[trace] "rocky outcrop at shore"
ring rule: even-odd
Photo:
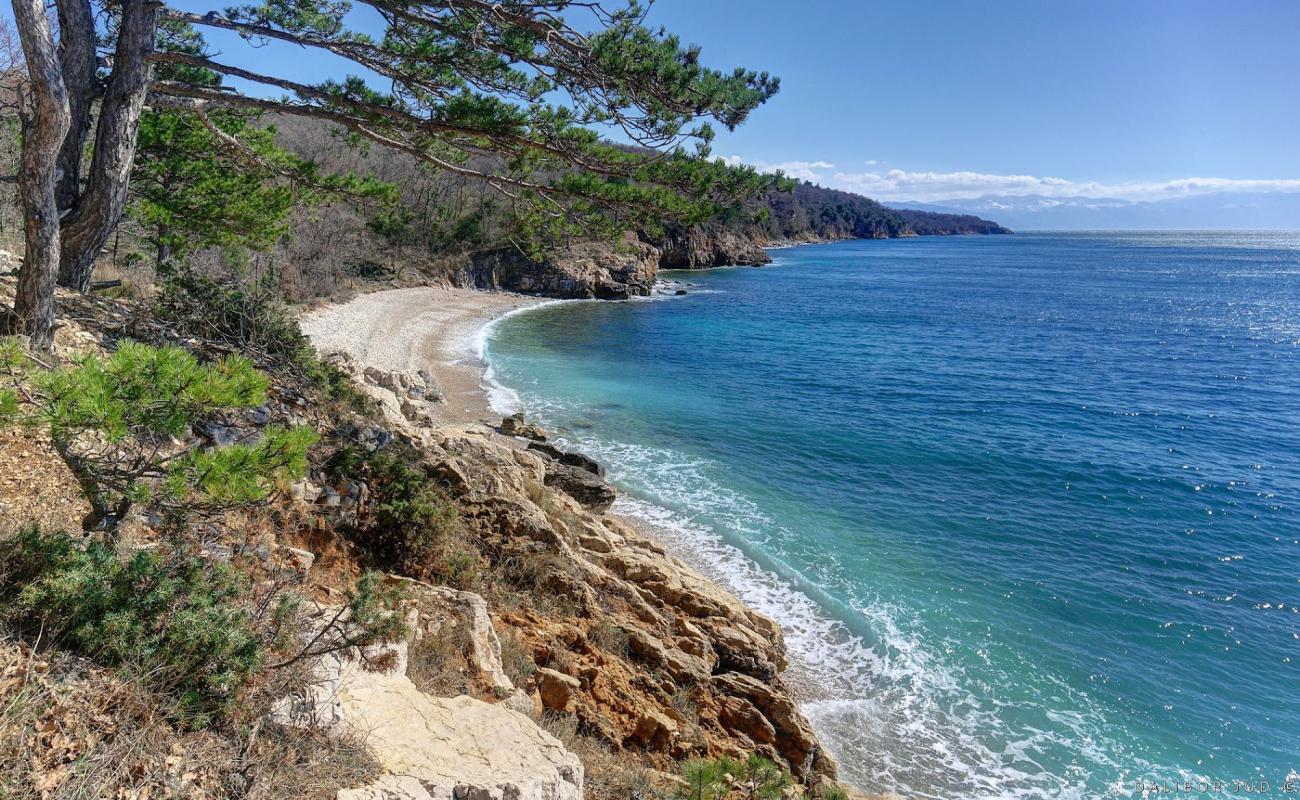
[[[727,266],[751,266],[771,263],[771,258],[764,248],[768,243],[749,235],[733,231],[712,229],[702,226],[682,227],[669,227],[660,237],[651,237],[646,234],[641,234],[643,240],[655,246],[659,251],[659,266],[663,269],[696,269]]]
[[[494,546],[542,564],[535,578],[572,602],[568,611],[518,608],[494,611],[497,624],[526,645],[536,663],[549,665],[534,674],[532,690],[543,707],[575,716],[583,729],[594,731],[611,750],[635,750],[665,768],[684,757],[761,753],[785,765],[804,782],[835,775],[835,767],[779,677],[787,662],[780,627],[677,559],[616,516],[581,501],[546,479],[558,462],[481,424],[425,430],[428,470],[449,488],[458,505]]]
[[[654,284],[660,255],[655,248],[629,235],[615,242],[579,242],[548,250],[539,260],[514,247],[504,247],[472,254],[468,264],[454,274],[455,285],[494,290],[501,290],[566,298],[625,299],[649,294]]]

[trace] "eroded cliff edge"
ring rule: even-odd
[[[523,664],[510,687],[527,695],[534,717],[560,715],[609,750],[668,774],[685,758],[759,753],[786,767],[806,787],[835,776],[835,765],[800,711],[781,675],[787,656],[779,625],[752,610],[607,509],[615,496],[595,463],[578,454],[567,453],[544,441],[544,431],[510,418],[499,428],[481,424],[430,427],[420,415],[403,416],[392,403],[385,405],[391,427],[418,450],[425,473],[446,488],[467,519],[479,545],[499,562],[522,565],[527,588],[500,581],[483,591],[496,637],[506,643],[506,660]],[[487,672],[472,684],[483,701],[498,702],[512,696]],[[529,589],[530,603],[511,596],[519,588]],[[386,392],[381,383],[371,383],[370,392]]]

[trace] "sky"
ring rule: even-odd
[[[656,0],[648,19],[703,47],[703,62],[723,69],[741,65],[779,75],[783,89],[735,133],[719,133],[714,154],[888,201],[937,201],[985,196],[1111,197],[1129,200],[1155,200],[1214,192],[1300,192],[1300,0],[1086,0]],[[346,65],[328,54],[275,44],[251,52],[233,33],[206,31],[223,60],[310,83],[345,73]],[[224,5],[210,0],[175,0],[175,6],[201,12]]]
[[[702,46],[705,63],[766,69],[782,78],[782,91],[738,132],[720,137],[714,152],[886,200],[928,200],[996,194],[1088,195],[1143,199],[1205,191],[1300,191],[1300,2],[1168,0],[995,2],[836,0],[657,0],[650,18]]]

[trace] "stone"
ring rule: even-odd
[[[605,475],[605,469],[593,459],[583,454],[565,451],[549,443],[535,441],[529,443],[528,449],[563,464],[585,470],[602,477]]]
[[[231,446],[243,442],[246,438],[244,433],[235,427],[214,422],[206,422],[197,426],[197,432],[214,446],[223,447]]]
[[[519,689],[514,689],[500,702],[503,706],[523,715],[540,718],[542,713],[540,701],[534,702],[533,696]]]
[[[632,737],[636,741],[652,749],[665,750],[670,746],[678,734],[678,724],[672,719],[664,714],[651,710],[645,710],[639,718]]]
[[[520,412],[503,418],[500,428],[500,433],[511,436],[517,436],[534,440],[536,442],[544,442],[547,438],[547,432],[536,424],[528,422]]]
[[[354,650],[328,654],[312,666],[312,678],[304,693],[275,704],[271,719],[282,724],[318,727],[330,730],[340,727],[366,733],[366,746],[378,763],[383,774],[367,786],[342,790],[336,797],[349,800],[582,800],[584,773],[580,760],[527,716],[499,704],[488,704],[465,695],[454,698],[436,698],[422,693],[406,675],[408,641],[368,648],[363,659]],[[366,665],[384,662],[388,671],[371,670]],[[323,618],[331,618],[330,609],[323,609]],[[412,608],[407,621],[419,613]]]
[[[289,494],[292,499],[310,504],[314,503],[322,492],[321,488],[312,483],[311,481],[305,479],[292,484],[289,488]]]
[[[420,613],[416,628],[418,637],[437,634],[446,624],[464,628],[469,642],[468,656],[472,665],[487,678],[497,694],[508,699],[519,692],[503,668],[500,640],[492,624],[487,605],[483,597],[475,593],[441,586],[433,586],[412,580],[405,580],[406,593]],[[526,708],[531,709],[531,701],[527,700]]]
[[[683,289],[678,289],[673,293],[677,296],[687,295],[688,294],[687,290]]]
[[[547,465],[544,481],[545,485],[557,488],[572,497],[584,506],[594,511],[601,512],[607,511],[617,497],[615,489],[607,482],[599,476],[580,468],[553,462]]]
[[[383,776],[373,783],[363,788],[340,790],[336,795],[336,800],[433,800],[431,796],[419,780],[411,776],[390,774]]]
[[[764,641],[746,628],[733,624],[717,624],[710,627],[711,640],[722,669],[736,671],[765,680],[770,680],[785,668],[784,658],[774,660],[774,654],[771,647]]]
[[[314,564],[315,556],[312,552],[298,548],[285,546],[282,551],[300,573],[308,573]]]
[[[653,635],[641,629],[634,628],[626,630],[629,652],[650,666],[665,669],[674,681],[681,683],[708,680],[711,671],[709,664],[702,659],[665,644]]]
[[[806,779],[817,773],[834,779],[836,769],[833,759],[822,747],[808,722],[799,711],[793,700],[785,693],[777,691],[770,682],[761,681],[751,676],[730,672],[713,676],[711,681],[715,689],[722,694],[746,700],[772,725],[775,738],[775,747],[787,761],[796,777]]]
[[[487,704],[464,695],[454,698],[432,698],[418,691],[405,677],[389,678],[365,672],[366,678],[347,681],[341,690],[346,721],[369,733],[365,742],[387,775],[376,782],[391,792],[393,776],[414,778],[432,800],[581,800],[584,776],[581,761],[528,717],[498,705]],[[370,794],[353,797],[399,798],[403,795]]]
[[[757,744],[773,744],[776,740],[776,731],[771,722],[749,701],[740,697],[724,697],[719,704],[718,715],[719,722],[726,730],[744,735]]]
[[[535,674],[539,693],[544,707],[548,709],[562,713],[572,713],[577,705],[575,696],[581,687],[580,681],[576,678],[549,668],[539,668]]]

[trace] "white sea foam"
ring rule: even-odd
[[[496,379],[495,370],[487,356],[488,346],[498,326],[505,320],[512,317],[563,303],[584,302],[580,300],[557,299],[511,310],[490,320],[476,330],[469,338],[469,349],[483,366],[482,384],[487,394],[489,406],[493,412],[503,415],[513,414],[521,409],[521,401],[518,393],[502,384]]]
[[[717,465],[665,449],[583,438],[572,441],[608,466],[612,479],[635,492],[622,494],[612,510],[651,524],[670,551],[735,592],[745,603],[781,623],[791,657],[793,677],[814,697],[802,709],[839,763],[842,777],[872,791],[893,791],[917,798],[971,797],[1021,800],[1090,798],[1098,795],[1083,764],[1125,774],[1098,712],[1061,682],[1051,688],[1070,696],[1067,704],[1085,711],[1055,714],[1050,731],[1007,723],[1015,708],[989,691],[976,693],[960,668],[944,657],[945,650],[962,645],[934,640],[907,610],[882,602],[863,603],[856,608],[868,632],[865,640],[813,598],[814,588],[790,566],[764,552],[748,553],[734,542],[768,543],[775,522],[756,503],[714,482],[709,475]],[[1078,753],[1080,765],[1057,764],[1044,754]]]

